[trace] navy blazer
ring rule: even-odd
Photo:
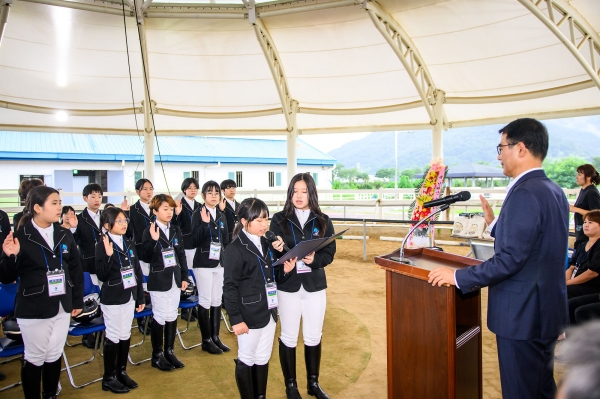
[[[216,210],[216,221],[210,214],[210,222],[204,223],[201,218],[202,209],[194,213],[192,225],[193,224],[194,228],[191,235],[192,246],[197,249],[193,261],[193,268],[215,268],[222,263],[223,255],[226,247],[229,243],[229,237],[226,217],[217,205]],[[209,259],[209,255],[211,242],[221,243],[220,260],[215,260]]]
[[[89,216],[87,206],[81,213],[77,215],[78,223],[76,230],[73,234],[78,245],[82,263],[83,271],[92,274],[96,274],[95,255],[95,249],[96,243],[100,241],[102,236],[102,231],[96,224],[90,215]],[[98,211],[100,216],[101,211]]]
[[[4,211],[0,210],[0,244],[1,246],[4,242],[4,241],[8,235],[11,231],[10,224],[10,220],[8,216]]]
[[[0,259],[0,282],[6,284],[11,283],[19,278],[17,293],[15,301],[15,317],[27,319],[48,319],[57,315],[59,310],[59,301],[65,311],[69,313],[74,309],[82,309],[84,285],[80,258],[76,243],[70,231],[54,224],[54,232],[53,237],[54,247],[50,248],[45,240],[30,221],[13,235],[18,240],[20,245],[20,253],[16,256],[8,256],[3,253]],[[66,282],[65,283],[66,293],[62,295],[49,297],[48,291],[47,271],[60,269],[64,270]]]
[[[569,205],[563,190],[548,178],[543,170],[534,170],[522,176],[509,191],[496,224],[492,230],[495,252],[493,257],[479,265],[455,271],[456,281],[461,290],[466,293],[489,285],[488,300],[488,327],[494,334],[508,339],[523,340],[556,338],[568,323],[568,314],[564,262],[567,255],[569,210]]]
[[[193,244],[192,236],[192,232],[195,226],[194,221],[198,222],[200,220],[193,218],[194,214],[198,212],[202,207],[200,203],[194,200],[193,203],[193,210],[189,205],[187,201],[183,198],[181,199],[182,205],[182,210],[179,215],[174,214],[171,222],[178,226],[181,230],[182,235],[185,249],[190,250],[196,248]]]
[[[238,221],[238,217],[236,212],[237,208],[238,210],[240,205],[241,204],[234,199],[235,207],[236,210],[234,210],[227,200],[225,203],[225,208],[223,212],[225,214],[227,222],[229,241],[230,243],[232,240],[232,236],[235,226]]]

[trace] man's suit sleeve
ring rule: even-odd
[[[541,233],[541,225],[542,217],[552,217],[552,215],[541,215],[541,208],[535,196],[525,189],[514,190],[511,196],[509,206],[504,205],[499,223],[503,223],[502,235],[495,237],[495,246],[500,249],[492,258],[479,265],[455,271],[456,282],[462,291],[466,293],[487,286],[496,284],[509,278],[521,270],[527,261],[534,245]]]

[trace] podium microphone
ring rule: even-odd
[[[271,244],[279,239],[277,237],[272,231],[267,231],[265,234],[265,237]],[[289,252],[290,250],[284,243],[283,248],[284,252]]]
[[[443,205],[449,205],[461,201],[468,201],[471,197],[471,193],[467,191],[462,191],[458,193],[434,200],[426,202],[423,205],[424,208],[429,208],[438,206]]]

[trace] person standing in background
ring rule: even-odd
[[[596,186],[600,183],[600,175],[593,165],[589,164],[579,165],[577,169],[576,182],[581,188],[580,192],[574,205],[570,205],[570,212],[574,213],[576,239],[575,237],[574,249],[577,250],[580,245],[589,239],[582,230],[585,215],[591,210],[600,209],[600,194]]]

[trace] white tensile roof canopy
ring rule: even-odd
[[[442,156],[441,138],[443,129],[507,122],[523,115],[543,119],[600,114],[600,0],[321,0],[258,2],[244,0],[236,4],[196,1],[183,3],[140,1],[1,0],[3,28],[0,52],[0,130],[10,130],[137,135],[136,118],[141,134],[154,135],[152,117],[157,135],[288,135],[289,174],[295,169],[295,138],[300,134],[433,129],[433,156]],[[143,64],[148,68],[149,86],[146,90]],[[145,155],[152,157],[151,139]]]

